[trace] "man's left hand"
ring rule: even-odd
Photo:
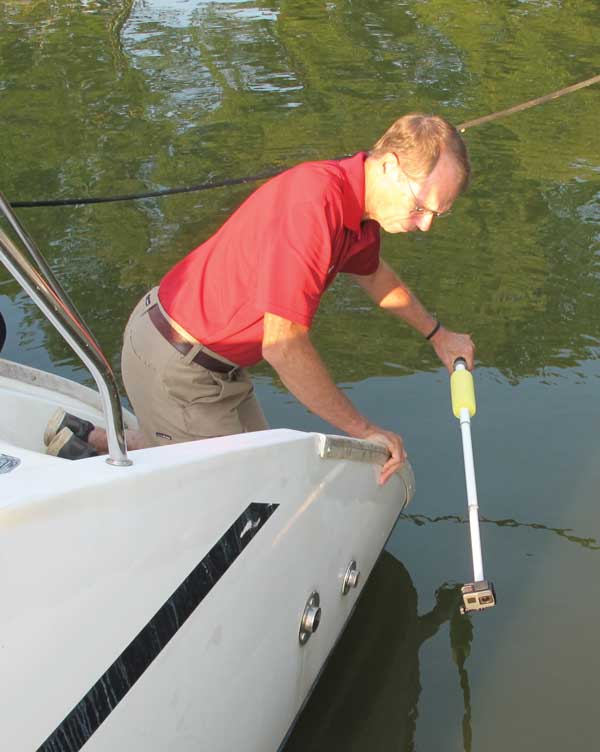
[[[474,366],[474,360],[475,346],[469,334],[458,333],[450,331],[441,326],[430,341],[436,353],[449,372],[453,373],[455,360],[461,357],[465,359],[468,370],[472,370]]]

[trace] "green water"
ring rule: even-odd
[[[429,234],[386,236],[382,253],[448,327],[471,332],[479,348],[476,382],[479,409],[473,429],[486,572],[496,585],[500,605],[467,621],[456,616],[456,584],[472,579],[459,428],[449,409],[448,381],[426,342],[377,310],[341,277],[323,300],[313,337],[338,382],[371,418],[403,434],[417,478],[418,495],[396,527],[353,620],[285,750],[558,751],[595,749],[599,679],[600,455],[600,86],[565,98],[466,132],[475,174],[470,191]],[[340,156],[369,146],[398,115],[411,110],[435,111],[458,123],[560,88],[600,73],[600,6],[596,0],[416,0],[267,2],[0,0],[0,189],[11,201],[127,193],[253,174],[310,159]],[[249,193],[250,185],[167,198],[75,208],[20,209],[19,213],[118,370],[121,331],[133,304],[177,259],[208,236]],[[10,325],[4,356],[90,383],[87,373],[3,270],[0,274],[0,309]],[[317,430],[328,428],[283,391],[269,368],[257,368],[257,389],[272,425]]]

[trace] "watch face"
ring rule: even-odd
[[[20,459],[4,454],[0,454],[0,474],[4,474],[10,472],[16,468],[20,463]]]

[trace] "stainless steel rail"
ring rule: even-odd
[[[105,418],[109,453],[107,463],[117,466],[128,466],[133,464],[127,455],[123,417],[119,393],[113,372],[100,347],[76,310],[33,241],[20,224],[7,200],[0,192],[0,210],[27,250],[37,269],[17,247],[13,241],[0,229],[0,259],[13,277],[28,294],[47,318],[81,359],[93,376],[101,398]]]

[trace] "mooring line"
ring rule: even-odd
[[[600,82],[600,74],[586,80],[551,93],[485,116],[468,121],[457,126],[457,128],[461,133],[472,127],[498,119],[498,118],[507,116],[559,98],[565,95]]]
[[[99,197],[56,199],[10,202],[13,208],[55,207],[62,206],[71,206],[118,202],[160,197],[172,195],[203,191],[255,182],[277,176],[289,168],[285,167],[277,170],[261,173],[256,175],[219,181],[131,194],[127,194]],[[600,74],[593,77],[551,93],[491,114],[465,122],[456,127],[462,134],[468,129],[547,102],[600,82]],[[337,157],[333,160],[338,160],[344,157]]]

